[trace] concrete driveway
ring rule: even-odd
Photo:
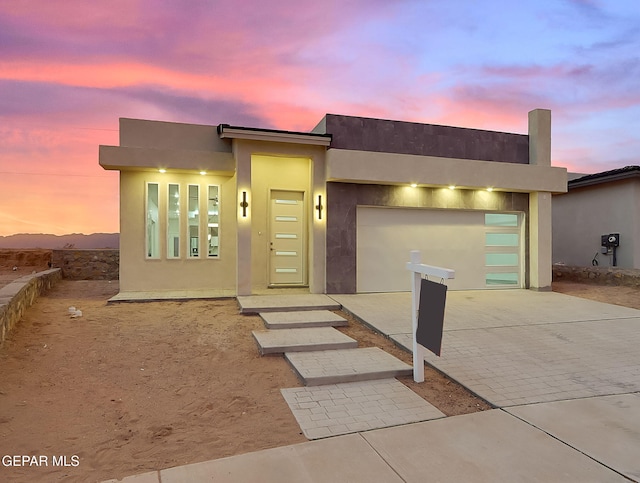
[[[447,294],[447,300],[441,358],[429,353],[425,358],[429,363],[497,407],[563,400],[602,395],[633,393],[640,391],[640,310],[607,304],[551,292],[537,292],[525,290],[503,291],[452,291]],[[338,295],[332,297],[359,318],[405,347],[411,349],[410,293],[405,293]]]

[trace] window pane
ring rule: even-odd
[[[510,227],[518,227],[518,214],[504,214],[486,213],[485,216],[485,226]]]
[[[219,186],[208,186],[207,207],[207,233],[208,255],[210,257],[215,257],[219,256]]]
[[[508,286],[518,285],[518,273],[490,273],[486,274],[486,278],[485,278],[487,286],[504,285],[510,285]]]
[[[514,253],[486,253],[485,256],[485,266],[518,266],[518,254]]]
[[[148,183],[147,188],[147,201],[146,205],[147,210],[146,229],[146,256],[149,258],[159,258],[159,227],[158,188],[158,184],[154,183]]]
[[[502,246],[515,247],[519,246],[519,234],[490,233],[485,233],[485,246]]]
[[[180,255],[180,204],[179,185],[175,184],[169,184],[168,191],[168,202],[167,206],[168,214],[168,228],[167,232],[168,236],[167,249],[167,258],[178,258]]]
[[[200,223],[199,210],[199,186],[195,185],[189,185],[188,202],[188,219],[189,241],[189,257],[199,257],[199,227]]]

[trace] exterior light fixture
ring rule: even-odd
[[[207,173],[206,171],[202,170],[201,172],[200,170],[200,175],[206,175]]]
[[[486,191],[491,192],[493,191],[493,188],[492,187],[488,187],[486,190]]]
[[[247,193],[246,191],[242,191],[242,200],[240,204],[240,206],[242,209],[242,217],[247,217],[247,209],[249,205],[247,199]]]
[[[162,168],[161,167],[158,171],[161,173],[164,173],[162,174],[166,173],[166,169]]]
[[[456,186],[454,185],[449,185],[449,189],[451,190],[455,190],[456,188]]]
[[[411,188],[416,188],[418,185],[416,183],[412,183],[410,184]]]
[[[321,220],[322,220],[322,213],[323,209],[322,202],[322,195],[318,195],[318,203],[315,207],[318,213],[318,219]]]

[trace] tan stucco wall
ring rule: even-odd
[[[119,123],[120,147],[133,147],[157,149],[207,151],[223,152],[232,153],[231,141],[220,139],[217,133],[217,126],[146,120],[124,118],[120,118]]]
[[[122,171],[120,175],[120,253],[120,291],[198,290],[228,290],[235,293],[236,275],[236,186],[235,177],[203,176],[195,173],[191,174]],[[181,259],[167,259],[166,215],[168,182],[180,184],[181,202],[185,207],[188,183],[200,185],[200,197],[205,196],[207,185],[220,185],[220,258],[203,258],[187,259],[187,217],[183,214],[181,218]],[[145,194],[147,182],[158,183],[160,196],[159,210],[160,236],[160,259],[145,259]],[[201,234],[206,233],[206,216],[201,216]]]
[[[505,191],[526,192],[539,191],[566,192],[566,168],[535,165],[529,165],[436,157],[330,149],[327,153],[327,180],[332,181],[341,181],[359,183],[384,184],[407,184],[414,183],[427,186],[442,186],[455,185],[462,188],[479,189],[492,188]]]
[[[307,219],[307,246],[308,260],[306,277],[311,293],[324,293],[325,267],[325,220],[318,220],[314,210],[318,193],[324,196],[325,170],[325,147],[260,142],[234,139],[233,152],[236,160],[238,184],[238,197],[243,189],[249,189],[248,195],[250,200],[249,215],[245,220],[238,216],[238,295],[244,295],[268,289],[268,250],[269,246],[268,219],[269,193],[271,189],[279,189],[305,192]]]
[[[576,266],[590,266],[593,258],[598,253],[599,266],[606,267],[611,266],[611,256],[600,253],[601,244],[600,239],[601,235],[612,233],[620,233],[620,246],[617,250],[617,266],[623,268],[640,268],[640,221],[637,216],[640,211],[640,180],[627,180],[574,189],[567,194],[554,196],[553,225],[553,262]]]
[[[309,208],[310,166],[311,161],[307,158],[280,157],[259,155],[253,155],[252,160],[252,196],[253,200],[252,217],[252,285],[256,288],[266,288],[268,284],[268,273],[270,252],[269,247],[270,236],[269,229],[270,190],[303,191],[306,211],[305,230],[305,249],[307,259],[309,242],[308,230],[311,212]],[[308,263],[304,268],[304,280],[308,282]]]
[[[551,290],[552,272],[551,268],[552,253],[551,249],[552,235],[552,197],[551,193],[541,192],[536,192],[529,195],[530,220],[529,243],[530,262],[529,277],[529,282],[530,288],[541,290]]]
[[[161,168],[169,170],[196,171],[204,170],[210,173],[217,174],[233,175],[235,169],[231,141],[227,139],[220,139],[215,126],[177,123],[120,118],[120,146],[100,146],[99,163],[104,169],[123,170],[131,169],[142,170],[157,170]]]

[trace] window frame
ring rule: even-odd
[[[206,193],[206,198],[204,201],[206,204],[206,210],[207,216],[205,221],[206,223],[206,229],[205,231],[207,259],[211,259],[213,260],[221,258],[221,222],[220,224],[221,216],[221,188],[219,184],[207,184]],[[212,255],[210,252],[210,242],[209,238],[210,234],[210,228],[216,228],[217,230],[216,236],[218,241],[217,246],[217,253]],[[209,204],[211,193],[211,188],[216,187],[216,196],[217,200],[216,204],[217,210],[217,215],[211,215],[209,212]],[[215,227],[211,226],[212,222],[210,220],[210,216],[217,216],[217,222]]]
[[[166,241],[167,239],[166,255],[167,259],[180,259],[182,254],[181,218],[182,210],[180,203],[180,183],[167,183],[167,194],[166,217]],[[177,215],[177,229],[174,231],[171,230],[171,217],[174,199],[177,198],[177,210],[175,210]],[[178,196],[172,195],[172,187],[176,187]],[[177,256],[175,253],[175,239],[177,235]]]
[[[157,182],[145,182],[145,189],[145,249],[145,259],[153,260],[157,260],[161,258],[160,253],[160,238],[161,234],[160,225],[160,184]],[[151,232],[149,221],[151,217],[150,209],[150,186],[155,186],[155,201],[156,217],[154,230]],[[152,246],[151,239],[153,234],[155,234],[155,246]]]
[[[186,208],[187,214],[186,228],[187,232],[187,259],[197,259],[201,258],[201,249],[202,245],[201,234],[201,198],[200,194],[201,190],[201,184],[189,183],[187,185],[187,204]],[[197,196],[195,205],[197,212],[197,222],[192,225],[190,214],[192,212],[191,207],[191,188],[195,186]],[[190,245],[195,237],[197,244],[196,251],[197,249],[195,256],[193,253],[193,247]],[[191,234],[191,228],[193,227],[197,228],[197,233],[194,238]]]

